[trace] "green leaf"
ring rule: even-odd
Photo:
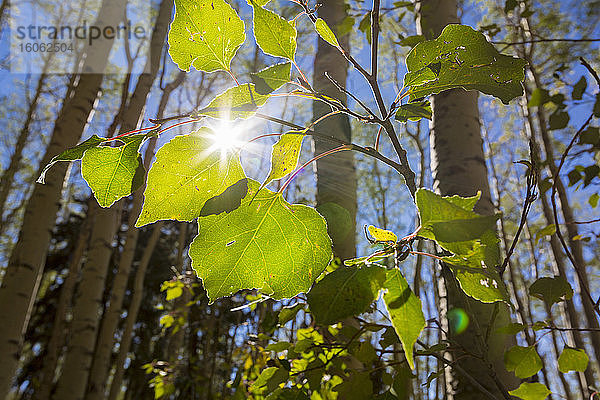
[[[292,346],[291,343],[285,341],[281,341],[281,342],[272,343],[268,345],[265,349],[265,350],[270,351],[281,352],[287,350]]]
[[[596,118],[600,118],[600,93],[597,93],[593,109],[593,113]]]
[[[480,195],[467,198],[461,198],[456,196],[448,197],[442,197],[426,189],[419,189],[416,194],[416,201],[421,221],[420,236],[434,240],[444,249],[453,253],[453,256],[444,257],[444,261],[449,264],[464,292],[470,296],[483,302],[509,301],[508,292],[495,267],[499,264],[500,254],[495,230],[495,226],[498,215],[492,216],[481,216],[471,211]]]
[[[534,346],[525,347],[517,346],[513,346],[504,354],[504,361],[507,371],[513,371],[518,378],[527,378],[537,373],[542,367],[542,362]]]
[[[573,87],[572,94],[572,99],[575,100],[581,100],[584,93],[587,87],[587,81],[585,77],[586,76],[581,76],[581,77],[578,81]]]
[[[288,371],[283,368],[273,367],[269,367],[264,369],[254,383],[250,387],[250,391],[254,393],[258,393],[266,395],[274,390],[282,383],[287,381],[289,376]]]
[[[248,0],[248,2],[253,8],[253,30],[257,45],[262,49],[264,53],[277,57],[286,58],[290,60],[294,60],[296,49],[296,40],[297,32],[294,24],[290,22],[273,12],[262,7],[253,0]]]
[[[335,35],[325,21],[321,18],[317,18],[315,22],[315,26],[316,30],[320,37],[328,43],[335,47],[339,47],[339,43]]]
[[[348,317],[358,315],[366,311],[369,306],[376,298],[386,279],[386,272],[385,268],[374,266],[370,267],[365,266],[361,267],[342,267],[328,274],[316,284],[307,294],[307,298],[310,309],[317,323],[323,325],[331,325]]]
[[[422,35],[411,35],[413,36],[408,36],[401,39],[398,43],[399,45],[409,47],[413,47],[419,43],[424,41],[427,39]]]
[[[166,293],[166,300],[169,301],[179,297],[183,294],[183,290],[182,287],[178,286],[175,287],[167,289]]]
[[[373,393],[373,384],[370,378],[369,372],[358,372],[352,374],[342,383],[334,387],[333,390],[338,393],[338,399],[344,399],[351,400],[368,399],[372,397]]]
[[[396,367],[396,374],[392,386],[396,395],[399,400],[409,400],[411,396],[412,390],[412,385],[411,381],[414,377],[414,376],[410,368],[405,365],[401,365]]]
[[[370,13],[365,13],[365,14],[359,23],[359,30],[365,34],[366,39],[370,46],[371,42],[371,18]]]
[[[100,146],[89,148],[83,153],[81,171],[83,177],[88,184],[101,207],[109,207],[121,198],[129,195],[143,184],[144,176],[144,168],[138,151],[141,144],[146,137],[145,133],[131,136],[126,136],[120,139],[124,144],[118,147]]]
[[[298,303],[292,306],[283,307],[280,311],[278,317],[278,321],[280,325],[283,325],[295,318],[297,314],[300,310],[304,310],[305,304],[303,303]]]
[[[402,122],[413,121],[418,121],[424,118],[431,120],[432,116],[432,112],[431,105],[429,101],[423,101],[421,102],[414,102],[401,105],[396,112],[395,116],[395,120]]]
[[[519,323],[509,323],[509,324],[496,330],[499,334],[500,333],[511,335],[514,335],[527,329],[527,326],[523,324]]]
[[[379,228],[372,225],[368,225],[368,231],[371,236],[375,241],[384,242],[388,242],[390,241],[394,243],[398,241],[396,234],[391,231]]]
[[[517,0],[506,0],[504,8],[504,13],[507,14],[515,8],[518,4]]]
[[[260,292],[277,299],[290,298],[301,292],[306,292],[314,280],[326,267],[332,257],[331,242],[326,233],[326,225],[324,219],[312,208],[296,204],[292,205],[285,201],[282,195],[263,188],[254,198],[259,186],[257,182],[249,180],[247,194],[240,207],[227,214],[212,215],[198,219],[198,235],[191,244],[189,253],[192,260],[192,266],[202,280],[211,302],[220,297],[231,295],[239,290],[257,288]]]
[[[407,88],[411,86],[415,86],[424,84],[438,79],[441,67],[441,62],[437,62],[429,64],[425,67],[413,72],[409,72],[405,75],[404,79],[403,86]]]
[[[253,116],[258,108],[265,104],[269,97],[268,95],[263,95],[256,92],[254,84],[247,83],[227,89],[224,93],[222,93],[214,99],[204,108],[195,112],[193,116],[207,116],[220,119],[231,120],[240,118],[245,119]]]
[[[523,400],[542,400],[546,399],[551,392],[544,384],[538,383],[532,383],[524,382],[516,389],[508,392],[510,394],[519,398]]]
[[[521,83],[524,79],[524,67],[527,63],[521,59],[500,54],[486,39],[484,35],[467,26],[451,24],[445,27],[438,39],[418,43],[411,51],[407,57],[407,66],[409,73],[422,70],[437,62],[441,63],[439,75],[436,79],[421,85],[412,86],[410,90],[411,100],[439,93],[445,90],[460,87],[466,90],[477,90],[494,96],[502,100],[506,104],[513,98],[522,95],[523,91]]]
[[[291,67],[290,61],[285,63],[281,63],[270,66],[256,73],[251,73],[251,79],[255,86],[255,90],[258,94],[265,95],[269,94],[279,88],[283,85],[290,81]]]
[[[340,242],[346,239],[349,234],[353,234],[353,218],[348,210],[339,204],[332,202],[325,202],[317,206],[316,209],[327,221],[327,232],[334,242]]]
[[[586,370],[589,362],[589,358],[585,351],[581,349],[565,347],[558,360],[558,365],[559,371],[563,373],[567,373],[571,371],[580,371],[582,372]]]
[[[549,118],[549,129],[552,130],[562,129],[566,127],[567,126],[570,119],[569,115],[568,113],[563,111],[557,110],[557,111],[551,114]]]
[[[545,104],[550,101],[550,95],[548,90],[544,89],[536,88],[532,93],[528,102],[528,107],[538,107]]]
[[[588,204],[593,208],[595,208],[597,206],[600,199],[600,195],[597,193],[593,193],[588,199]]]
[[[561,301],[571,299],[573,296],[573,290],[570,284],[565,278],[558,276],[552,277],[543,277],[538,279],[529,287],[529,294],[544,301],[550,306]]]
[[[274,143],[271,158],[271,169],[265,181],[261,186],[265,186],[272,181],[282,178],[294,171],[298,163],[302,142],[304,138],[303,134],[288,133],[281,136],[277,143]]]
[[[247,178],[244,178],[229,187],[221,194],[206,201],[200,212],[200,216],[217,215],[223,212],[229,213],[237,208],[241,205],[241,200],[247,195],[248,189],[248,182]]]
[[[191,66],[198,70],[209,72],[220,70],[229,71],[231,62],[238,49],[246,39],[244,24],[232,7],[223,0],[175,0],[175,16],[170,28],[168,38],[170,56],[181,70],[189,71]]]
[[[102,138],[96,135],[92,135],[92,136],[83,142],[73,147],[66,150],[52,158],[50,162],[45,166],[36,182],[39,183],[44,184],[47,171],[56,163],[62,161],[73,161],[78,160],[82,158],[85,151],[91,148],[96,147],[107,140],[106,138]]]
[[[245,177],[239,158],[239,154],[235,153],[222,154],[212,149],[214,132],[208,128],[204,127],[187,135],[177,136],[159,149],[156,155],[156,159],[149,172],[147,186],[144,193],[145,199],[141,213],[136,223],[138,227],[163,219],[173,219],[181,221],[190,221],[201,215],[204,206],[206,201],[221,194],[229,187]]]
[[[396,333],[401,340],[407,361],[411,369],[415,369],[413,357],[413,348],[420,334],[426,325],[425,319],[423,314],[421,301],[411,290],[406,280],[398,269],[394,269],[387,271],[387,279],[385,283],[385,287],[388,291],[383,296],[386,307]]]
[[[159,324],[164,327],[167,328],[171,327],[175,321],[174,317],[173,316],[169,314],[164,314],[159,320]]]
[[[579,137],[579,144],[581,145],[590,144],[595,146],[596,145],[600,144],[600,129],[597,127],[589,127],[581,133]]]
[[[279,388],[275,389],[272,393],[265,397],[265,400],[310,400],[310,398],[305,391],[296,387],[291,388]]]

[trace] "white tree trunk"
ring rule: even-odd
[[[162,222],[157,222],[154,227],[135,275],[135,279],[133,289],[133,295],[130,306],[128,310],[123,334],[118,356],[115,365],[115,370],[108,397],[109,400],[116,400],[121,392],[121,388],[124,372],[124,364],[129,354],[134,327],[143,297],[144,281],[146,271],[153,252],[160,236],[162,226]]]
[[[45,263],[50,236],[59,206],[60,193],[68,165],[62,164],[53,167],[47,175],[46,184],[36,186],[27,205],[19,238],[12,252],[0,290],[0,364],[4,367],[0,379],[0,398],[4,397],[9,391],[22,347],[22,341],[36,296]],[[42,166],[49,162],[52,157],[79,141],[98,96],[103,76],[99,74],[85,74],[80,77],[71,99],[64,105],[56,122],[49,145],[41,162]],[[109,25],[123,16],[126,0],[105,0],[94,24],[98,26]],[[95,70],[103,69],[106,65],[113,40],[97,40],[85,60],[84,68],[94,66]]]
[[[433,118],[430,124],[431,168],[434,179],[434,188],[439,194],[470,196],[475,195],[479,190],[483,193],[475,209],[478,213],[490,215],[494,212],[489,186],[481,136],[477,98],[477,93],[456,89],[433,96],[432,100]],[[465,372],[461,374],[450,368],[446,390],[449,398],[459,400],[481,399],[483,395],[464,375],[466,373],[498,398],[509,396],[507,390],[513,389],[519,384],[515,377],[507,372],[503,363],[503,352],[515,341],[510,336],[496,333],[496,329],[507,324],[510,320],[509,309],[504,305],[483,304],[467,297],[458,286],[454,277],[447,267],[442,267],[446,292],[441,302],[443,307],[442,314],[456,308],[462,309],[469,315],[471,323],[465,332],[458,335],[450,334],[449,340],[467,350],[482,356],[484,360],[471,356],[467,353],[459,351],[453,355],[457,365]],[[417,30],[429,38],[437,37],[448,23],[458,23],[456,0],[422,0],[419,5],[419,14],[417,22]],[[489,326],[495,307],[499,308],[496,317]],[[492,333],[486,341],[486,332]]]

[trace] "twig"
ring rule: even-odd
[[[558,228],[560,224],[558,216],[556,200],[557,184],[562,167],[570,150],[579,136],[592,120],[594,116],[593,112],[575,134],[567,147],[563,153],[558,167],[553,177],[552,191],[550,196],[555,224],[557,225],[556,233],[567,256],[571,262],[581,283],[585,281],[585,276],[584,278],[585,271],[581,271],[584,266],[580,266],[574,258],[568,246],[567,245],[560,229]],[[599,304],[595,303],[587,285],[581,285],[582,288],[589,300],[593,305],[595,312],[600,316]]]
[[[458,364],[455,363],[436,353],[431,353],[432,356],[457,371],[472,383],[475,387],[489,398],[492,399],[497,400],[496,396],[495,396],[484,387],[472,376]],[[426,344],[419,340],[416,342],[425,349],[428,350],[429,348]]]
[[[545,42],[596,42],[600,41],[600,38],[586,39],[588,38],[577,39],[555,38],[549,38],[547,39],[536,39],[519,41],[515,42],[497,41],[492,41],[491,44],[499,44],[506,45],[506,47],[517,45]]]
[[[598,74],[591,66],[583,57],[580,57],[579,59],[582,64],[590,73],[595,79],[600,90],[600,77]]]
[[[334,78],[330,76],[328,72],[325,72],[325,75],[328,80],[330,80],[333,85],[341,92],[346,94],[356,101],[358,104],[372,116],[374,120],[378,121],[379,119],[363,102],[337,82]]]
[[[519,225],[510,247],[499,271],[501,277],[506,268],[518,242],[520,235],[526,223],[528,214],[534,202],[537,198],[537,194],[536,190],[537,184],[537,177],[538,175],[536,171],[537,166],[535,165],[533,155],[533,143],[531,139],[529,143],[530,151],[530,157],[531,161],[526,164],[527,168],[526,175],[527,184],[526,189],[526,195],[524,200],[522,212]]]

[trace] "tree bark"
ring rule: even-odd
[[[95,223],[92,205],[93,199],[88,200],[88,213],[86,219],[82,225],[80,234],[70,262],[67,275],[61,287],[59,299],[57,306],[51,333],[44,358],[44,364],[42,369],[40,386],[35,392],[33,396],[35,400],[48,400],[52,391],[58,360],[65,341],[64,338],[67,314],[68,309],[71,305],[74,292],[86,248],[87,249],[92,226]]]
[[[3,217],[6,206],[6,202],[10,191],[12,187],[15,175],[19,169],[23,158],[23,150],[28,142],[30,125],[33,121],[46,80],[48,76],[46,70],[51,57],[47,57],[46,60],[43,73],[39,77],[35,92],[28,105],[27,115],[17,138],[14,151],[7,169],[5,170],[0,179],[0,233],[2,233],[7,222]]]
[[[12,252],[0,290],[0,363],[3,367],[3,372],[0,376],[0,399],[8,393],[22,348],[22,339],[28,323],[32,307],[35,300],[47,253],[47,248],[58,209],[61,190],[67,168],[64,164],[55,166],[47,173],[46,185],[36,185],[25,211],[23,223],[18,240]],[[99,93],[103,74],[82,74],[71,98],[63,107],[55,124],[48,148],[41,162],[42,166],[46,165],[54,155],[75,144],[81,136]],[[94,66],[95,70],[102,69],[106,66],[113,40],[96,40],[92,51],[88,50],[84,65],[84,71]],[[120,20],[125,6],[125,0],[105,0],[93,25],[106,26]]]
[[[143,189],[139,188],[133,195],[133,202],[128,223],[128,230],[123,250],[112,286],[109,305],[104,315],[98,336],[95,354],[89,377],[88,391],[85,399],[94,400],[105,399],[106,383],[114,341],[114,334],[119,322],[123,301],[132,264],[139,231],[134,226],[141,209],[143,201]],[[171,0],[162,0],[150,44],[150,52],[146,65],[149,72],[140,76],[133,94],[124,113],[120,131],[125,132],[135,129],[142,116],[147,97],[152,87],[159,68],[162,49],[167,33],[173,5]],[[145,167],[147,171],[154,154],[154,148],[156,141],[152,140],[146,149],[145,160]],[[107,212],[114,214],[118,213],[118,208]]]
[[[471,196],[481,191],[481,198],[474,210],[485,215],[493,214],[494,209],[489,186],[481,136],[476,92],[466,92],[460,89],[456,89],[433,96],[432,100],[433,118],[430,125],[431,167],[434,180],[434,190],[443,195],[452,195]],[[503,353],[515,340],[509,336],[495,333],[497,328],[505,325],[510,321],[509,308],[502,304],[484,304],[469,298],[462,292],[450,270],[442,265],[442,272],[446,285],[445,302],[446,312],[455,308],[463,309],[469,315],[471,323],[463,333],[457,335],[449,331],[449,340],[465,351],[452,355],[455,362],[468,374],[498,398],[509,398],[507,391],[519,386],[515,376],[506,371],[503,364]],[[424,0],[418,4],[417,31],[430,39],[439,35],[446,24],[459,22],[457,15],[457,4],[455,0]],[[451,368],[447,380],[447,388],[448,398],[458,400],[481,399],[482,395],[473,384]],[[494,321],[490,318],[494,313],[497,306],[497,315]],[[484,338],[485,332],[491,332],[488,339]],[[481,359],[473,356],[468,353],[476,353]]]
[[[132,335],[140,306],[144,295],[143,291],[145,274],[153,252],[160,235],[162,226],[162,222],[158,222],[154,226],[152,233],[146,247],[135,276],[134,286],[132,291],[133,295],[130,306],[128,310],[123,334],[118,356],[115,365],[115,370],[109,393],[108,400],[116,400],[121,391],[121,387],[124,373],[124,364],[128,356],[132,339]]]
[[[318,160],[315,164],[317,185],[317,209],[329,218],[328,224],[334,228],[328,230],[333,240],[334,252],[337,258],[345,259],[355,257],[356,253],[356,213],[357,207],[356,190],[357,184],[353,153],[348,151],[342,151]],[[325,72],[342,85],[346,86],[348,63],[339,52],[319,37],[314,64],[313,86],[315,90],[346,102],[346,95],[338,90],[325,76]],[[351,134],[348,116],[339,114],[327,118],[315,125],[315,129],[347,141],[351,142]],[[324,19],[334,32],[345,17],[344,0],[331,0],[324,3],[318,10],[320,17]],[[321,102],[315,101],[313,105],[313,118],[316,120],[332,111],[330,107]],[[333,148],[330,142],[313,138],[315,156]],[[349,40],[349,35],[337,36],[339,41],[344,48],[348,48]]]

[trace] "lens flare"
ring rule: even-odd
[[[469,317],[467,313],[463,309],[459,308],[454,308],[447,313],[447,316],[451,332],[454,332],[456,334],[460,334],[468,328],[469,324]]]

